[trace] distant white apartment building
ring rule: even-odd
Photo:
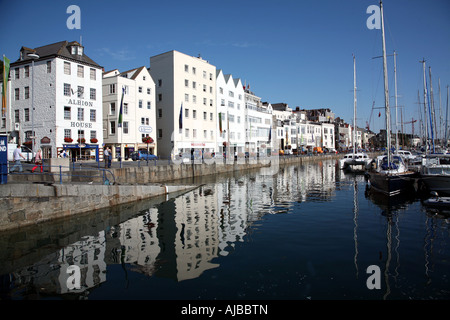
[[[103,118],[105,131],[104,138],[104,143],[111,148],[113,158],[115,159],[123,155],[122,159],[125,160],[129,159],[132,152],[141,149],[148,150],[150,154],[157,154],[157,138],[155,92],[155,84],[147,68],[143,66],[124,72],[120,72],[116,69],[103,74]],[[147,136],[151,137],[154,141],[148,144],[143,142],[143,137]],[[121,104],[122,106],[122,113],[121,124],[119,124],[119,119]]]
[[[0,132],[8,135],[10,141],[32,146],[34,151],[41,147],[44,158],[56,157],[63,148],[68,150],[73,158],[81,156],[85,158],[98,159],[102,149],[103,138],[102,103],[102,67],[92,60],[85,54],[83,46],[77,42],[60,41],[56,43],[34,48],[21,47],[19,59],[10,65],[10,77],[9,94],[5,117],[2,117]],[[34,109],[32,104],[34,94]]]
[[[183,153],[191,153],[196,155],[217,152],[216,134],[217,124],[216,93],[216,67],[200,57],[194,57],[174,50],[165,53],[150,57],[150,72],[156,84],[157,129],[158,154],[162,157],[166,158]]]
[[[328,150],[333,151],[335,150],[335,131],[334,133],[335,128],[334,123],[324,122],[322,124],[321,122],[322,142],[322,146],[323,148],[327,148]]]
[[[246,135],[246,152],[252,154],[256,154],[261,151],[270,149],[274,139],[272,139],[272,108],[271,104],[263,104],[260,97],[256,96],[248,87],[244,90],[245,96],[245,103],[246,117],[245,121]]]
[[[230,74],[224,75],[222,70],[217,70],[216,84],[217,90],[216,96],[217,98],[217,110],[218,118],[216,131],[217,133],[217,150],[221,153],[228,152],[232,155],[236,154],[239,155],[244,156],[246,144],[245,117],[245,110],[244,89],[240,79],[234,79]],[[229,144],[229,150],[226,148]]]

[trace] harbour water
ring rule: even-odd
[[[120,299],[155,300],[378,300],[442,300],[450,298],[450,217],[444,212],[429,211],[415,195],[395,199],[390,204],[368,191],[364,175],[347,175],[338,169],[334,160],[284,166],[272,172],[262,169],[243,174],[230,174],[185,181],[202,185],[197,189],[168,198],[163,197],[101,211],[65,220],[48,223],[0,234],[1,300],[44,299],[73,299],[106,300]],[[71,266],[80,270],[80,287],[69,281]]]

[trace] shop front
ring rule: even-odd
[[[63,144],[63,150],[65,150],[69,157],[74,163],[78,160],[92,160],[99,161],[99,145],[95,144]]]

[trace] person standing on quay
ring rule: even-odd
[[[23,172],[23,168],[21,162],[21,158],[25,159],[26,158],[22,155],[20,145],[18,144],[16,149],[14,150],[13,154],[13,158],[15,163],[14,166],[10,169],[10,173],[11,173],[16,170],[14,169],[17,167],[19,168],[19,172]]]
[[[110,147],[106,147],[104,153],[105,168],[110,168],[111,166],[111,161],[112,157],[111,152],[109,148]]]
[[[39,166],[40,166],[40,170],[41,174],[43,172],[42,157],[42,153],[41,149],[39,149],[36,154],[35,159],[35,165],[32,169],[32,173],[34,173],[34,170]]]

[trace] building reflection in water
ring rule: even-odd
[[[33,287],[35,292],[53,294],[76,293],[80,294],[107,281],[107,266],[115,264],[128,265],[129,270],[147,275],[173,279],[179,281],[196,278],[208,270],[219,267],[219,263],[214,263],[215,258],[224,257],[230,254],[237,243],[245,241],[257,221],[267,214],[289,213],[295,203],[307,201],[329,201],[335,196],[337,172],[334,160],[297,166],[280,167],[275,174],[261,174],[255,171],[244,175],[220,176],[192,191],[136,212],[134,217],[114,225],[106,224],[106,228],[93,235],[84,236],[59,250],[43,257],[32,265],[10,273],[16,287]],[[69,290],[67,286],[68,273],[67,268],[71,265],[79,266],[81,273],[81,289]]]

